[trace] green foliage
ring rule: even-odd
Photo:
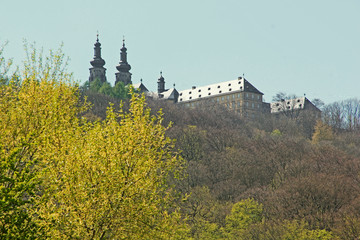
[[[271,136],[278,137],[282,135],[281,131],[278,129],[276,129],[271,132]]]
[[[109,82],[103,82],[98,78],[91,82],[86,81],[81,88],[85,91],[85,93],[88,91],[95,93],[99,93],[117,99],[125,100],[126,99],[130,99],[131,96],[130,91],[130,86],[124,86],[123,82],[119,82],[113,87],[111,86]]]
[[[21,82],[11,80],[8,84],[0,86],[0,157],[1,161],[0,172],[0,239],[29,239],[42,237],[42,228],[35,222],[30,210],[36,207],[35,195],[41,192],[39,174],[42,165],[43,155],[47,142],[56,142],[58,134],[70,127],[69,123],[75,119],[77,114],[84,109],[78,105],[77,92],[71,81],[71,75],[64,72],[65,62],[60,48],[58,52],[51,52],[44,60],[42,53],[38,54],[34,47],[26,45],[28,59],[24,63],[24,69],[21,76]]]
[[[262,218],[263,209],[262,205],[252,199],[246,199],[241,201],[234,204],[232,208],[231,212],[226,218],[225,234],[231,239],[239,239],[249,227],[251,225],[255,223],[261,222]]]
[[[308,224],[303,221],[299,221],[293,220],[295,221],[285,221],[270,228],[259,234],[258,237],[260,236],[260,239],[268,239],[291,240],[325,240],[336,239],[331,233],[325,230],[316,229],[312,230],[308,229]]]
[[[105,237],[121,239],[141,239],[145,238],[168,239],[180,237],[186,229],[176,211],[171,211],[173,200],[175,193],[166,183],[170,175],[177,176],[181,168],[181,160],[177,155],[172,153],[173,142],[164,136],[166,128],[161,125],[162,118],[160,112],[158,116],[150,116],[150,108],[144,108],[145,97],[138,97],[134,94],[132,98],[129,113],[116,113],[109,107],[107,119],[100,122],[88,123],[66,132],[61,137],[61,144],[54,146],[52,150],[47,152],[45,157],[52,160],[47,163],[48,168],[44,173],[45,195],[46,200],[37,211],[41,218],[46,220],[43,224],[53,238],[94,238],[99,239]]]

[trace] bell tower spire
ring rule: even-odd
[[[158,94],[159,94],[165,91],[165,81],[163,76],[162,75],[162,71],[160,71],[160,76],[157,82],[158,86]]]
[[[90,71],[89,83],[90,82],[91,82],[98,78],[99,78],[101,82],[106,82],[106,68],[104,68],[105,63],[104,59],[101,58],[101,44],[99,41],[99,34],[97,34],[97,38],[95,43],[94,46],[94,57],[92,61],[90,61],[90,64],[93,66],[89,69]]]
[[[125,46],[125,38],[123,38],[123,44],[121,50],[120,57],[120,61],[118,66],[116,66],[116,68],[118,71],[119,72],[115,73],[116,77],[115,85],[116,84],[119,82],[123,82],[124,84],[125,85],[132,84],[131,77],[132,74],[129,72],[131,68],[130,64],[127,61],[127,49]]]

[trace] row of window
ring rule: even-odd
[[[235,109],[235,108],[239,109],[241,105],[241,102],[239,101],[233,101],[231,102],[232,103],[228,102],[223,105],[226,106],[228,108],[230,108]],[[260,105],[259,103],[255,104],[256,103],[251,103],[251,106],[249,102],[245,102],[245,104],[246,108],[250,108],[250,106],[254,109],[256,105],[257,109],[260,109]],[[202,102],[198,101],[195,101],[197,102],[186,103],[186,106],[191,107],[197,106]],[[218,98],[217,101],[218,102],[219,102]]]
[[[226,100],[230,100],[230,98],[233,99],[237,98],[241,98],[241,93],[236,93],[238,94],[234,94],[225,96],[218,97],[216,98],[219,103],[220,99],[222,100],[220,101],[224,101],[226,97]],[[261,100],[261,96],[253,93],[246,93],[245,98],[248,99],[249,99],[249,96],[251,96],[251,99],[255,99],[256,96],[257,100]],[[180,98],[179,100],[180,102],[183,101],[183,98]],[[200,98],[203,96],[201,94],[197,96]],[[192,98],[192,96],[190,96],[189,99],[190,101]],[[212,94],[210,93],[208,93],[208,96]],[[182,93],[180,93],[180,96],[182,96]],[[221,91],[218,92],[221,93]]]

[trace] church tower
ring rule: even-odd
[[[160,72],[160,77],[157,82],[158,88],[158,94],[159,94],[165,91],[165,83],[163,75],[162,77],[162,72]]]
[[[94,45],[94,57],[92,61],[90,61],[90,62],[92,66],[89,70],[90,70],[90,73],[89,82],[91,82],[98,78],[99,78],[101,82],[106,82],[106,68],[102,67],[105,65],[105,61],[101,58],[101,45],[99,41],[98,34],[97,35],[97,39],[95,44]]]
[[[128,64],[127,59],[127,49],[125,46],[125,39],[123,39],[123,47],[121,48],[120,59],[119,65],[115,68],[119,71],[116,74],[115,72],[116,78],[115,84],[117,84],[119,82],[123,82],[125,86],[129,84],[132,84],[131,77],[132,74],[129,71],[131,68],[130,64]]]

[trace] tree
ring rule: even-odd
[[[312,137],[312,142],[314,143],[318,143],[319,141],[328,140],[333,140],[334,138],[332,128],[328,125],[324,123],[320,120],[318,120],[315,126],[315,131]]]
[[[262,222],[261,221],[263,217],[262,215],[263,211],[262,205],[258,203],[252,199],[246,199],[241,201],[234,204],[231,211],[231,214],[226,217],[226,222],[225,231],[227,236],[228,234],[229,239],[242,239],[241,237],[251,224]]]
[[[47,142],[57,142],[58,134],[72,127],[71,123],[76,119],[76,115],[85,108],[78,103],[77,90],[71,82],[71,74],[66,73],[66,64],[60,48],[57,52],[50,51],[49,56],[43,57],[43,53],[38,53],[32,44],[29,49],[26,43],[27,59],[24,64],[22,73],[19,77],[22,81],[12,81],[19,76],[10,76],[11,81],[4,85],[0,86],[0,174],[0,239],[30,239],[41,238],[43,229],[36,222],[30,210],[36,207],[35,196],[41,191],[39,173],[42,165],[43,157],[42,153],[51,150],[46,148]]]
[[[169,239],[180,237],[185,228],[177,212],[173,210],[174,191],[167,183],[168,178],[172,176],[177,177],[182,165],[181,159],[176,154],[172,153],[173,141],[164,136],[166,128],[161,125],[162,118],[160,112],[158,116],[150,116],[150,109],[145,107],[145,96],[139,97],[134,94],[132,98],[129,112],[115,113],[110,106],[107,119],[101,122],[89,123],[80,126],[74,129],[69,129],[62,137],[61,143],[51,146],[52,150],[45,153],[46,159],[52,159],[45,164],[50,167],[44,173],[45,200],[38,211],[39,216],[47,221],[42,222],[53,238],[75,238],[98,239],[108,238],[129,239],[142,239],[146,238]]]
[[[278,92],[274,97],[273,95],[272,101],[275,102],[283,101],[285,100],[297,98],[298,97],[294,94],[289,94],[282,92]]]

